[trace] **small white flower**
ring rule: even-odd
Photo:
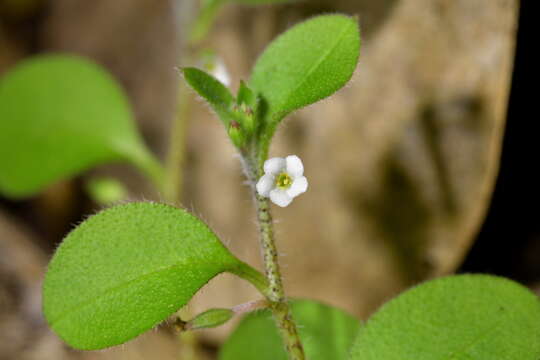
[[[229,73],[225,64],[221,58],[217,58],[216,61],[214,68],[212,72],[212,75],[226,86],[230,86],[231,82],[231,79]]]
[[[264,162],[264,170],[265,174],[260,178],[256,185],[256,188],[259,194],[264,197],[269,197],[272,202],[281,207],[286,207],[292,202],[293,198],[305,192],[308,187],[308,183],[306,177],[302,175],[304,170],[302,162],[298,156],[294,155],[290,155],[285,158],[272,158]]]
[[[227,68],[222,58],[218,56],[212,52],[208,52],[203,55],[202,60],[202,67],[219,81],[227,87],[231,85],[231,78]]]

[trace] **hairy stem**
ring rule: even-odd
[[[268,198],[263,197],[258,194],[254,185],[260,174],[259,166],[255,165],[258,161],[252,161],[253,158],[243,156],[244,163],[247,175],[252,185],[252,189],[254,196],[260,235],[260,240],[265,268],[265,272],[268,282],[268,290],[266,295],[269,302],[269,306],[272,312],[285,345],[290,360],[304,360],[305,358],[303,347],[299,337],[296,325],[293,319],[290,307],[285,295],[279,266],[277,248],[276,249],[273,227],[273,222],[270,210],[270,206]]]
[[[290,359],[293,360],[304,360],[305,358],[303,347],[298,334],[296,325],[292,317],[291,310],[289,305],[285,297],[277,254],[277,250],[274,239],[273,223],[270,211],[270,207],[268,199],[255,194],[257,209],[257,216],[259,225],[261,246],[262,246],[266,275],[269,283],[269,291],[268,298],[273,315],[279,329]]]
[[[240,304],[235,306],[231,309],[237,316],[240,315],[254,311],[258,309],[264,309],[268,307],[268,301],[265,299],[261,299],[263,300],[258,300],[252,301],[245,303]]]

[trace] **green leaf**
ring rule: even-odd
[[[359,31],[356,19],[341,15],[324,15],[309,20],[297,25],[283,34],[273,41],[259,58],[254,67],[250,83],[252,89],[261,95],[266,103],[266,110],[264,118],[266,128],[264,136],[268,138],[272,136],[276,125],[290,112],[315,102],[332,94],[342,87],[351,77],[356,67],[359,55],[360,41]]]
[[[237,105],[240,105],[245,104],[243,105],[250,107],[255,113],[258,103],[258,99],[256,94],[248,87],[244,81],[240,81],[240,86],[237,95]]]
[[[235,314],[231,309],[219,308],[213,308],[215,309],[210,309],[198,315],[187,323],[188,330],[194,330],[207,328],[211,328],[219,326],[225,323],[231,319]]]
[[[309,300],[297,300],[292,302],[293,317],[298,325],[299,334],[305,349],[307,358],[311,360],[345,360],[350,348],[360,327],[360,321],[343,311],[339,309]],[[274,321],[269,310],[261,310],[250,314],[246,316],[220,350],[219,360],[287,360],[288,358]]]
[[[200,10],[195,22],[194,22],[192,31],[190,35],[190,40],[193,44],[197,44],[206,37],[216,18],[222,6],[228,2],[237,3],[248,5],[256,5],[273,4],[289,2],[294,2],[297,0],[203,0],[201,4]]]
[[[107,162],[127,160],[135,164],[159,183],[162,169],[144,145],[135,127],[131,110],[124,92],[113,78],[99,66],[81,58],[65,55],[43,55],[23,61],[0,79],[0,193],[13,198],[32,196],[52,183],[75,175],[93,166]]]
[[[257,101],[256,96],[245,84],[241,83],[239,94],[242,104],[240,105],[227,88],[219,81],[209,74],[196,68],[183,68],[183,73],[186,81],[199,95],[205,99],[216,113],[224,125],[232,142],[236,147],[241,148],[250,140],[256,129],[257,125],[253,108],[246,105],[247,101],[256,106]]]
[[[413,288],[386,304],[369,320],[356,340],[350,360],[401,360],[405,359],[426,360],[472,359],[477,360],[538,360],[540,356],[540,301],[535,295],[521,285],[507,279],[484,275],[458,275],[434,280]]]
[[[200,10],[198,15],[193,25],[192,30],[190,36],[190,42],[194,44],[198,43],[206,37],[215,20],[220,9],[222,5],[226,3],[227,0],[202,0]]]
[[[187,212],[171,206],[154,203],[131,203],[107,209],[88,219],[67,235],[50,262],[43,286],[43,307],[45,316],[52,329],[72,347],[80,349],[98,349],[120,344],[155,326],[186,304],[197,291],[217,274],[228,271],[254,282],[259,282],[259,289],[265,286],[263,276],[233,256],[221,243],[213,232],[201,221]]]
[[[227,128],[232,117],[231,113],[235,100],[227,87],[226,87],[218,80],[211,75],[203,71],[196,68],[187,67],[182,69],[183,74],[186,81],[198,94],[206,100]]]

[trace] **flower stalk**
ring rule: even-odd
[[[255,203],[259,228],[261,246],[263,259],[265,267],[265,273],[269,284],[266,296],[269,302],[269,307],[272,312],[285,345],[290,360],[304,360],[305,356],[302,344],[299,337],[296,325],[293,319],[289,304],[285,296],[278,259],[278,255],[274,237],[273,222],[270,210],[270,204],[269,199],[260,195],[257,191],[255,184],[259,175],[258,167],[254,165],[256,161],[251,161],[244,156],[243,159],[247,174],[250,181]]]

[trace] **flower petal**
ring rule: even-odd
[[[279,189],[274,189],[270,191],[269,196],[272,202],[281,207],[285,207],[289,205],[291,203],[292,199],[286,192],[286,191]]]
[[[287,194],[292,198],[293,198],[303,193],[307,190],[308,186],[308,182],[306,178],[307,177],[301,176],[296,178],[295,179],[289,189],[286,190]]]
[[[294,177],[301,177],[303,174],[304,168],[302,162],[298,156],[294,155],[291,155],[286,157],[286,170],[288,174],[293,176]]]
[[[230,76],[226,67],[223,61],[219,58],[216,61],[214,70],[211,74],[218,80],[226,86],[228,87],[231,83],[231,81]]]
[[[262,176],[257,183],[256,186],[257,191],[261,196],[268,197],[270,192],[274,186],[274,182],[275,180],[273,175],[265,174],[267,175]]]
[[[279,173],[285,169],[286,165],[286,160],[282,158],[276,157],[266,160],[264,164],[264,170],[265,174],[268,174],[275,175]]]

